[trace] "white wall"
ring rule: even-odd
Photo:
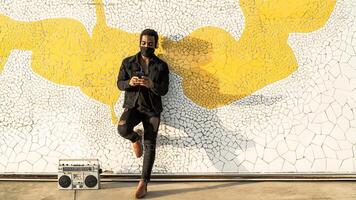
[[[288,42],[292,48],[299,64],[299,69],[287,78],[269,85],[247,97],[220,108],[211,110],[200,107],[185,97],[182,91],[181,77],[173,73],[170,74],[171,81],[169,94],[163,98],[165,106],[159,133],[156,162],[153,170],[158,173],[207,172],[356,172],[356,2],[351,0],[338,0],[335,8],[325,27],[310,33],[295,33],[290,35]],[[0,76],[0,172],[55,172],[58,158],[77,157],[90,157],[99,158],[104,169],[120,173],[140,173],[143,159],[135,159],[131,150],[130,143],[119,136],[115,125],[111,123],[110,110],[107,106],[84,95],[78,88],[58,85],[44,79],[31,70],[31,52],[13,49]],[[237,2],[231,1],[208,1],[204,4],[200,1],[117,1],[111,0],[106,2],[107,21],[110,26],[120,28],[130,32],[139,32],[148,25],[164,35],[179,39],[200,26],[213,25],[226,29],[238,40],[243,30],[244,18]],[[17,1],[0,1],[0,13],[17,20],[30,21],[58,17],[66,17],[80,20],[90,33],[96,20],[93,6],[84,0],[80,1],[33,0],[28,2]],[[147,13],[138,11],[144,2],[153,10]],[[117,114],[121,115],[122,95],[116,105]]]

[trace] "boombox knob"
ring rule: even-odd
[[[96,186],[98,181],[96,177],[92,175],[88,175],[85,179],[85,185],[90,188]]]
[[[65,175],[64,175],[60,177],[58,181],[60,186],[63,188],[66,188],[70,186],[71,184],[71,180],[69,176]]]

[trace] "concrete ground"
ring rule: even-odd
[[[149,192],[145,199],[157,199],[174,200],[178,199],[191,200],[213,199],[214,200],[220,199],[227,200],[248,199],[255,200],[259,199],[264,200],[356,200],[356,182],[349,181],[311,182],[282,182],[277,182],[150,182],[148,189]],[[102,182],[101,190],[57,190],[57,182],[36,182],[0,181],[0,200],[94,200],[119,200],[134,199],[133,195],[138,182]]]

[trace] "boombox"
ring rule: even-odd
[[[60,159],[58,167],[58,188],[61,189],[100,189],[100,175],[102,171],[100,168],[99,161],[98,159]]]

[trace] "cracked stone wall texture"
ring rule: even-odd
[[[163,98],[164,106],[153,173],[264,172],[356,172],[356,2],[352,0],[337,0],[327,17],[323,12],[332,1],[326,0],[314,5],[306,0],[305,7],[318,13],[297,23],[299,15],[292,12],[269,13],[273,19],[283,16],[285,28],[268,20],[263,24],[271,29],[255,30],[254,35],[261,35],[262,52],[252,50],[260,45],[249,47],[243,41],[250,42],[251,38],[243,36],[251,26],[244,8],[251,6],[248,0],[205,1],[142,1],[108,0],[104,1],[44,0],[21,1],[17,0],[0,0],[0,172],[57,172],[58,158],[99,158],[103,169],[119,173],[140,173],[143,160],[134,158],[130,143],[119,136],[117,132],[116,118],[122,114],[123,93],[118,92],[115,81],[122,58],[138,51],[138,35],[141,30],[150,27],[158,31],[161,37],[158,54],[170,64],[170,90]],[[267,41],[270,32],[281,33],[280,37],[285,37],[286,45]],[[205,87],[192,87],[191,76],[206,81]],[[267,12],[269,5],[258,7],[258,13]],[[257,71],[239,71],[243,64]],[[251,55],[263,55],[250,58],[251,62],[242,59]],[[234,60],[237,54],[242,55],[238,61]],[[314,26],[314,21],[326,21]],[[247,73],[240,77],[238,73]],[[235,66],[237,71],[231,70]]]

